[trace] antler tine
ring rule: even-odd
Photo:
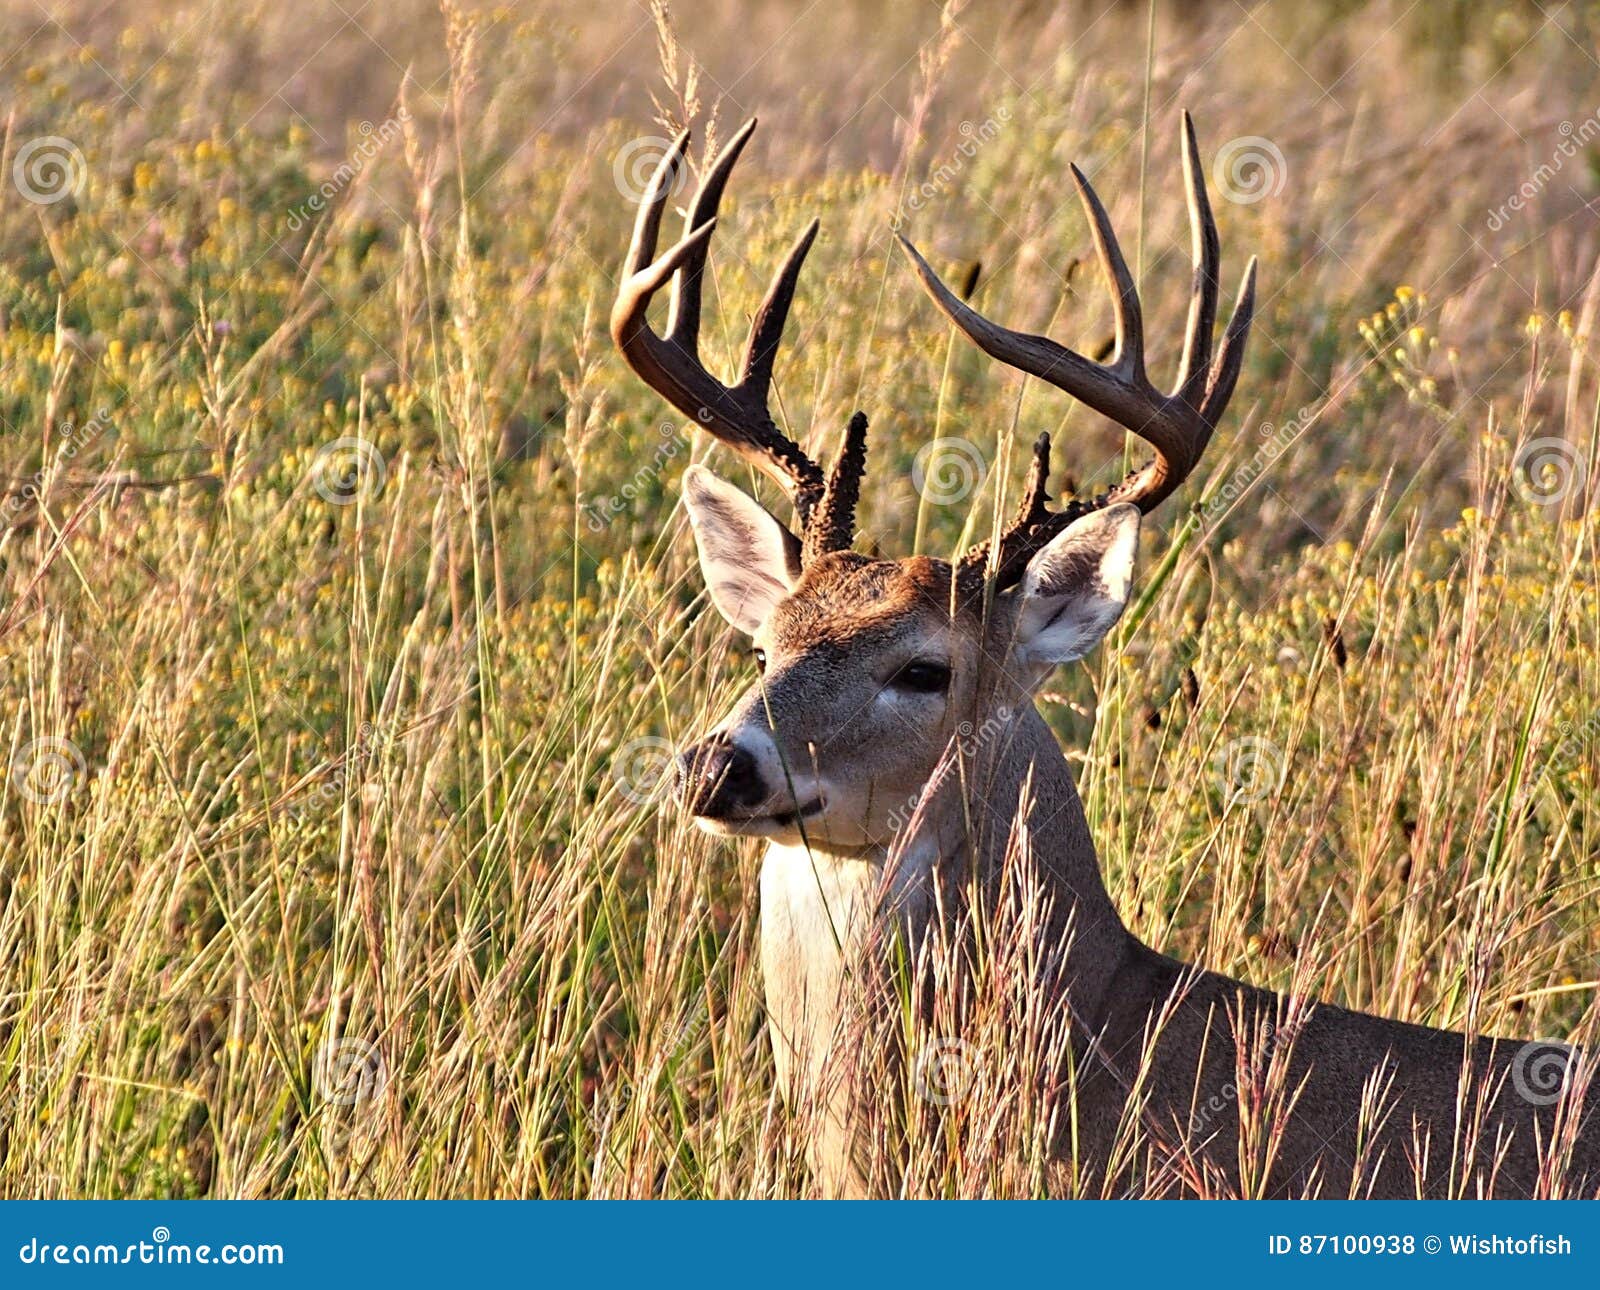
[[[1000,538],[1000,549],[992,555],[985,543],[961,560],[964,574],[990,566],[1002,587],[1017,579],[1031,554],[1082,514],[1115,503],[1133,503],[1147,514],[1174,491],[1194,469],[1230,399],[1240,371],[1253,314],[1255,261],[1248,267],[1217,358],[1211,362],[1218,293],[1219,239],[1208,200],[1193,121],[1184,113],[1180,135],[1195,273],[1180,371],[1172,394],[1162,394],[1151,385],[1145,370],[1143,321],[1137,290],[1104,207],[1094,189],[1076,165],[1071,170],[1113,298],[1117,340],[1111,363],[1098,364],[1045,337],[1013,331],[986,319],[951,292],[908,241],[900,239],[927,292],[949,319],[989,356],[1054,385],[1146,440],[1155,450],[1153,459],[1095,498],[1074,500],[1058,512],[1046,510],[1045,480],[1049,466],[1049,441],[1038,444],[1020,510]]]
[[[1210,430],[1220,418],[1232,396],[1242,365],[1248,334],[1253,321],[1257,258],[1253,255],[1247,264],[1233,310],[1226,328],[1222,347],[1211,373],[1205,398],[1200,409],[1200,421]]]
[[[666,338],[668,342],[678,344],[691,354],[698,355],[698,335],[701,313],[703,276],[709,249],[708,243],[682,263],[682,271],[674,280]],[[755,129],[757,121],[753,116],[727,143],[711,164],[699,185],[685,219],[685,232],[691,232],[716,219],[729,177],[742,151]]]
[[[624,267],[624,279],[633,277],[648,266],[654,257],[659,235],[660,224],[673,179],[684,158],[690,134],[686,129],[678,135],[658,164],[641,200]],[[620,295],[613,316],[623,303]]]
[[[1000,536],[992,574],[998,587],[1005,587],[1019,581],[1033,552],[1065,525],[1096,508],[1095,504],[1073,499],[1062,512],[1048,510],[1047,483],[1051,461],[1051,437],[1043,432],[1036,441],[1022,494],[1013,518]],[[981,576],[989,572],[991,551],[996,547],[986,539],[965,553],[958,564],[962,576]]]
[[[1110,367],[1136,384],[1145,384],[1144,349],[1142,311],[1136,287],[1105,209],[1093,187],[1074,163],[1069,168],[1081,202],[1089,218],[1094,242],[1103,271],[1112,294],[1115,331],[1115,350]]]
[[[1108,417],[1121,421],[1124,413],[1131,416],[1124,386],[1115,380],[1110,370],[1045,337],[1014,331],[990,321],[956,296],[931,268],[914,245],[902,235],[895,234],[928,293],[941,310],[970,340],[993,358],[1062,388]]]
[[[807,564],[829,552],[849,550],[853,544],[855,516],[865,469],[867,417],[858,410],[851,418],[821,501],[805,534],[802,564]]]
[[[1217,229],[1209,204],[1193,121],[1185,110],[1182,115],[1181,138],[1185,187],[1190,226],[1194,279],[1180,370],[1174,392],[1192,408],[1199,410],[1203,388],[1209,377],[1219,284],[1220,245]]]
[[[900,236],[899,241],[911,259],[927,291],[950,320],[991,357],[1056,386],[1156,446],[1161,481],[1170,473],[1165,464],[1167,456],[1184,456],[1183,435],[1171,422],[1165,399],[1144,380],[1130,380],[1117,368],[1096,363],[1048,338],[1007,329],[982,316],[952,293],[909,241]],[[1166,496],[1170,488],[1140,505],[1147,511]]]
[[[1043,432],[1035,442],[1033,454],[1019,507],[1019,519],[1032,519],[1041,518],[1046,514],[1045,503],[1049,500],[1046,487],[1050,467],[1051,439],[1048,432]]]
[[[641,204],[611,320],[612,337],[635,372],[673,406],[778,480],[791,493],[802,525],[806,524],[825,487],[822,469],[775,424],[766,404],[772,364],[800,267],[816,229],[808,229],[779,272],[754,326],[743,378],[734,386],[724,385],[710,374],[698,357],[701,287],[718,205],[734,164],[755,126],[753,119],[731,139],[708,169],[690,206],[687,234],[663,255],[654,259],[661,220],[674,177],[685,156],[689,133],[680,134],[658,165]],[[670,277],[675,282],[667,335],[658,335],[648,326],[647,311],[652,297]]]
[[[814,218],[796,241],[772,283],[752,322],[740,385],[765,394],[770,385],[773,367],[801,268],[820,228],[820,221]]]

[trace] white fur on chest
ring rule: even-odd
[[[879,897],[882,861],[870,859],[841,859],[809,851],[805,847],[773,844],[766,853],[760,876],[761,952],[769,1019],[780,1082],[792,1093],[800,1093],[796,1078],[810,1085],[820,1073],[838,1023],[845,962],[853,962],[870,925]]]

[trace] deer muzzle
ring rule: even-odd
[[[689,747],[678,756],[676,765],[678,794],[684,806],[697,816],[718,819],[751,814],[765,802],[770,794],[762,782],[756,759],[726,735],[715,735]]]
[[[698,819],[718,833],[767,834],[790,827],[819,813],[824,805],[821,793],[790,789],[783,774],[763,765],[763,759],[728,732],[720,732],[686,748],[676,762],[678,799]],[[795,793],[799,791],[804,800],[796,801]]]

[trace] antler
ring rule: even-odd
[[[1050,446],[1048,434],[1039,438],[1020,507],[992,558],[988,542],[974,548],[961,559],[962,570],[980,573],[991,567],[1001,588],[1019,580],[1030,557],[1080,516],[1113,503],[1132,503],[1148,514],[1193,471],[1234,391],[1253,314],[1256,258],[1249,260],[1218,357],[1212,362],[1213,332],[1217,313],[1219,240],[1207,197],[1192,119],[1184,112],[1181,131],[1185,184],[1191,230],[1194,282],[1177,385],[1166,395],[1153,387],[1146,373],[1142,313],[1137,291],[1106,212],[1092,186],[1074,164],[1070,169],[1114,300],[1115,347],[1109,364],[1096,363],[1049,339],[1006,329],[981,316],[950,291],[906,238],[899,238],[930,296],[955,325],[990,356],[1057,386],[1153,445],[1155,457],[1098,498],[1073,500],[1059,512],[1046,509]]]
[[[654,259],[662,216],[679,167],[684,162],[690,131],[682,131],[658,165],[642,200],[611,320],[612,337],[635,372],[670,403],[780,482],[792,496],[801,527],[806,561],[828,551],[848,549],[852,542],[855,504],[865,459],[865,416],[856,413],[831,477],[775,424],[767,405],[774,363],[801,267],[820,227],[814,219],[801,234],[778,271],[752,323],[741,377],[735,385],[724,385],[710,374],[698,355],[703,277],[720,202],[733,167],[757,125],[753,117],[734,135],[706,170],[686,215],[684,237],[658,258]],[[666,335],[652,332],[645,313],[653,296],[671,278],[673,285]]]

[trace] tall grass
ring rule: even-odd
[[[947,268],[968,270],[986,312],[1093,350],[1110,326],[1065,165],[1085,162],[1122,228],[1138,228],[1145,7],[833,7],[715,4],[671,16],[555,2],[461,12],[402,2],[351,18],[237,2],[222,20],[181,5],[150,26],[130,8],[5,6],[6,187],[0,209],[1,728],[12,773],[0,782],[0,1182],[4,1195],[446,1196],[803,1195],[805,1123],[777,1100],[763,1025],[753,849],[698,835],[660,791],[666,748],[712,723],[751,671],[738,642],[707,609],[675,501],[691,458],[755,483],[624,372],[603,331],[628,225],[628,144],[693,122],[721,137],[757,107],[765,120],[720,229],[707,356],[730,360],[769,271],[811,214],[823,217],[779,373],[782,417],[827,449],[857,405],[875,421],[865,546],[894,554],[984,531],[1034,432],[1052,430],[1084,488],[1121,471],[1121,437],[1052,391],[1021,385],[948,336],[888,243],[896,218]],[[1112,895],[1144,941],[1217,970],[1416,1022],[1532,1036],[1573,1034],[1590,1014],[1600,945],[1596,526],[1583,487],[1541,505],[1523,444],[1555,437],[1597,478],[1591,338],[1596,262],[1588,20],[1579,11],[1381,4],[1156,10],[1142,278],[1153,340],[1175,351],[1188,278],[1175,142],[1178,105],[1195,112],[1206,151],[1259,134],[1283,154],[1282,187],[1251,203],[1216,199],[1229,275],[1259,250],[1264,291],[1249,363],[1205,471],[1146,541],[1146,594],[1113,648],[1051,684],[1044,706],[1074,761]],[[912,1136],[911,1193],[1042,1189],[1027,1152],[1002,1162]],[[917,450],[933,433],[969,439],[990,469],[960,505],[928,506],[907,481]],[[41,135],[81,150],[83,187],[47,205],[18,193],[12,162]],[[1571,136],[1584,145],[1499,229],[1488,218]]]

